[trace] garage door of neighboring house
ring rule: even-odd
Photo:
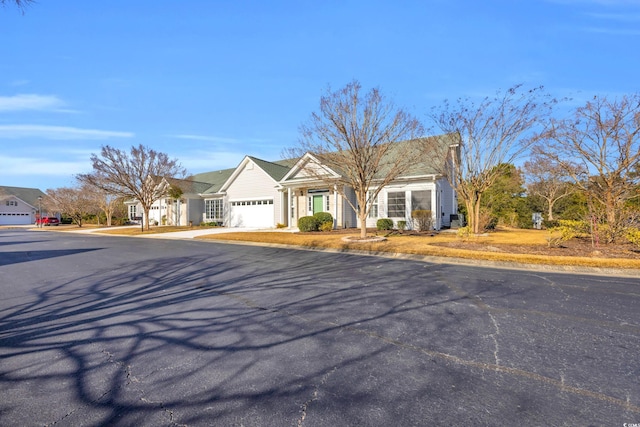
[[[274,208],[273,199],[260,199],[262,200],[234,201],[231,202],[230,217],[230,227],[236,227],[261,228],[272,228],[274,225]]]
[[[11,213],[0,213],[0,225],[27,225],[31,224],[31,213],[17,212]]]

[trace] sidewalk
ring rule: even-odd
[[[141,234],[132,237],[143,238],[170,239],[191,239],[200,236],[214,234],[220,234],[232,232],[250,232],[254,231],[271,232],[294,232],[299,231],[296,229],[275,229],[271,228],[267,229],[261,228],[237,228],[218,227],[214,228],[195,228],[191,230],[179,231],[164,233],[159,233]],[[85,234],[96,233],[106,230],[128,229],[133,228],[140,228],[140,225],[129,225],[131,226],[126,226],[103,228],[79,228],[75,230],[71,230],[65,231],[71,233],[81,233]]]

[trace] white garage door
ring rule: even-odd
[[[231,227],[264,228],[272,228],[274,225],[274,207],[272,199],[261,199],[263,200],[235,201],[231,201],[231,219],[230,223]]]
[[[15,213],[0,213],[0,225],[27,225],[31,224],[31,214],[29,213],[13,212]]]

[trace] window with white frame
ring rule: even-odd
[[[402,218],[406,217],[406,196],[404,191],[397,192],[387,192],[387,216],[391,218]]]
[[[368,216],[370,218],[377,218],[378,216],[378,203],[377,196],[373,199],[372,196],[374,192],[373,191],[369,191],[367,195],[367,200],[369,200],[371,205]]]
[[[205,201],[205,214],[206,220],[215,221],[219,221],[223,219],[223,199],[210,199]]]
[[[136,217],[136,210],[137,206],[135,205],[130,205],[129,208],[129,218],[132,219]]]
[[[411,191],[411,210],[432,210],[431,201],[431,190],[424,190],[422,191]]]
[[[298,200],[294,197],[291,197],[290,215],[291,218],[294,218],[295,216],[295,208],[296,200]]]

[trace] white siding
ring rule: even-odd
[[[228,202],[248,200],[273,199],[274,218],[274,222],[280,218],[280,211],[282,208],[282,199],[279,192],[276,188],[276,182],[263,170],[251,161],[248,161],[241,171],[230,184],[226,190]],[[275,223],[270,226],[276,226]]]
[[[0,201],[0,225],[27,225],[35,223],[36,218],[34,208],[17,197],[10,196],[12,197],[7,197]],[[46,212],[43,210],[43,216],[46,216]]]
[[[425,182],[401,184],[393,184],[386,187],[379,193],[378,199],[378,218],[368,218],[367,221],[367,227],[376,227],[377,219],[380,218],[392,218],[395,226],[400,219],[406,221],[409,227],[411,223],[411,212],[413,208],[411,205],[411,191],[431,191],[431,208],[434,213],[435,224],[439,226],[438,217],[441,213],[437,211],[437,197],[436,193],[437,189],[436,183],[432,181],[425,181]],[[405,192],[405,218],[388,217],[387,194],[390,192]]]

